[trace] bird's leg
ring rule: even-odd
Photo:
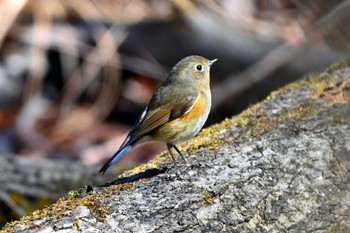
[[[171,145],[167,145],[167,149],[168,149],[170,155],[171,155],[175,168],[177,169],[177,163],[174,156],[173,152],[171,150],[173,146]]]
[[[184,161],[185,164],[187,164],[187,161],[178,148],[174,145],[173,146],[173,147],[181,157]]]

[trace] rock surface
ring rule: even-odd
[[[198,137],[182,146],[182,150],[186,152],[191,164],[180,166],[181,177],[175,175],[175,171],[167,154],[161,154],[147,164],[125,173],[118,179],[100,187],[86,188],[72,192],[50,207],[26,217],[20,221],[9,224],[4,228],[5,232],[173,232],[181,231],[196,232],[350,232],[350,61],[343,61],[319,74],[313,74],[270,95],[265,101],[250,108],[238,116],[203,130]]]

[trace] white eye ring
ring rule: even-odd
[[[195,67],[197,71],[202,71],[203,70],[203,66],[199,64],[197,65],[195,66],[197,67]]]

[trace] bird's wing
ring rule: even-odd
[[[131,144],[135,142],[145,135],[146,135],[151,131],[161,126],[170,121],[174,120],[183,116],[192,109],[198,98],[199,94],[197,91],[196,94],[187,96],[187,97],[182,99],[178,98],[178,101],[173,101],[177,104],[165,104],[153,109],[152,110],[152,106],[143,113],[138,121],[130,132],[127,138],[122,146],[129,144]],[[157,102],[153,105],[157,106]]]

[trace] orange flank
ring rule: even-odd
[[[187,134],[189,129],[191,133],[193,129],[200,130],[196,126],[196,122],[201,118],[206,110],[206,103],[203,97],[200,95],[197,99],[192,108],[180,118],[177,118],[166,123],[156,130],[154,134],[152,139],[161,141],[170,142],[177,138],[181,138],[181,134]],[[196,131],[193,132],[196,133]]]
[[[198,117],[202,115],[205,107],[206,105],[205,101],[204,103],[204,99],[200,94],[199,96],[194,104],[194,105],[191,110],[182,117],[183,121],[184,120],[198,119]]]

